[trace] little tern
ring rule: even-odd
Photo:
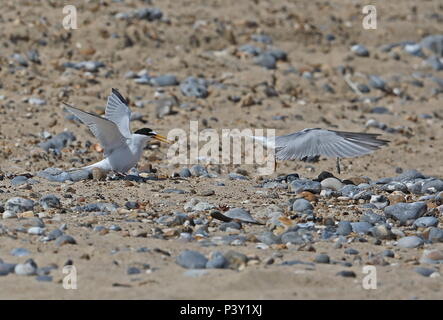
[[[318,128],[308,128],[303,130],[285,135],[275,137],[275,139],[269,139],[266,137],[260,137],[254,136],[252,138],[275,150],[275,160],[303,160],[317,156],[336,157],[336,163],[338,174],[340,170],[339,158],[350,158],[368,154],[389,142],[388,140],[377,139],[380,134],[367,133],[347,132],[330,130]]]
[[[107,171],[113,171],[119,173],[125,173],[137,164],[141,157],[143,150],[147,143],[152,138],[162,142],[171,143],[164,137],[149,128],[144,128],[131,133],[130,128],[130,121],[131,113],[126,100],[114,87],[111,94],[108,98],[104,118],[81,110],[73,107],[65,103],[66,109],[80,119],[80,121],[87,125],[93,134],[99,141],[104,151],[104,159],[91,165],[81,168],[88,169],[98,168]]]

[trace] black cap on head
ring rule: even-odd
[[[148,128],[144,128],[140,129],[134,132],[136,134],[144,135],[148,136],[152,136],[156,134],[152,129]]]

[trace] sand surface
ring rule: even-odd
[[[303,177],[314,178],[322,171],[334,172],[339,178],[366,176],[374,180],[397,175],[396,168],[417,170],[426,175],[443,178],[443,130],[442,95],[433,95],[431,89],[439,86],[429,78],[422,79],[424,87],[409,84],[413,71],[442,76],[424,64],[422,59],[396,49],[399,60],[378,48],[383,45],[407,40],[419,42],[425,35],[441,33],[443,12],[439,1],[377,1],[378,30],[362,29],[361,3],[356,1],[315,2],[311,1],[153,1],[152,5],[133,0],[119,2],[72,1],[77,6],[78,30],[66,31],[62,26],[62,5],[54,1],[5,1],[0,16],[0,136],[0,172],[10,176],[32,174],[49,167],[70,168],[101,160],[102,154],[92,147],[86,148],[84,142],[98,143],[85,127],[65,119],[62,101],[91,112],[101,113],[111,89],[116,88],[130,100],[130,109],[141,113],[146,123],[132,121],[132,129],[149,127],[166,136],[173,127],[189,130],[189,121],[198,120],[200,128],[274,128],[279,135],[311,127],[379,133],[392,142],[388,146],[367,156],[342,160],[343,172],[337,175],[334,160],[322,158],[317,163],[281,162],[272,177],[296,172]],[[253,165],[219,165],[219,178],[167,179],[129,185],[123,181],[83,181],[72,183],[55,183],[34,176],[37,184],[12,186],[7,176],[0,183],[0,204],[15,196],[37,200],[44,194],[53,194],[60,197],[63,209],[86,203],[114,202],[122,208],[127,201],[139,201],[140,210],[119,210],[103,217],[53,208],[43,219],[48,230],[67,223],[67,233],[76,239],[77,244],[58,247],[52,242],[39,242],[39,237],[17,231],[0,235],[0,258],[9,263],[20,263],[30,257],[40,266],[57,265],[52,282],[40,282],[31,277],[12,275],[0,277],[1,299],[416,299],[442,299],[442,277],[427,278],[413,272],[424,249],[395,249],[396,257],[386,266],[377,266],[378,289],[363,290],[364,266],[369,252],[378,253],[394,245],[375,246],[370,242],[351,244],[360,252],[361,262],[325,241],[313,244],[315,252],[293,247],[258,249],[253,241],[241,246],[201,247],[197,241],[182,242],[173,237],[165,240],[154,238],[155,228],[159,228],[152,218],[183,210],[184,204],[193,197],[221,206],[246,208],[254,216],[272,203],[284,207],[287,200],[294,197],[285,190],[268,190],[259,194],[254,186],[261,180]],[[153,102],[137,108],[133,102],[155,100],[156,87],[138,84],[124,76],[129,71],[138,72],[143,69],[151,75],[175,74],[179,82],[189,76],[199,76],[223,85],[210,85],[207,99],[184,97],[178,86],[164,87],[164,96],[177,96],[179,105],[173,107],[175,113],[157,119]],[[240,270],[209,269],[197,278],[184,275],[185,269],[175,263],[176,256],[185,249],[196,250],[208,256],[211,251],[238,251],[257,261]],[[383,77],[392,88],[400,88],[410,99],[372,89],[365,97],[382,97],[375,104],[358,101],[359,96],[349,88],[337,69],[341,65],[365,75],[374,74]],[[266,44],[250,41],[251,34],[269,34],[273,47],[287,52],[287,61],[278,61],[275,71],[254,64],[253,59],[237,50],[243,43],[265,48]],[[183,166],[168,165],[166,145],[146,149],[138,167],[151,163],[159,177],[169,177]],[[72,131],[78,140],[62,150],[59,158],[38,148],[43,130],[55,135],[64,130]],[[118,20],[114,14],[154,6],[163,12],[162,21]],[[280,262],[294,260],[312,262],[316,253],[327,253],[333,260],[354,262],[352,268],[329,264],[283,266]],[[64,290],[62,267],[69,258],[73,260],[78,276],[78,290]],[[61,67],[67,61],[102,61],[106,66],[92,73]],[[324,215],[343,218],[348,202],[325,202],[321,204]],[[18,53],[24,56],[29,49],[38,49],[41,64],[29,62],[27,67],[21,67],[10,55]],[[364,126],[370,118],[401,131],[392,133]],[[364,45],[370,52],[370,57],[357,57],[349,49],[355,43]],[[226,175],[239,169],[247,170],[250,180],[228,180]],[[1,220],[10,231],[24,226],[26,218]],[[95,225],[107,226],[118,224],[122,230],[101,234],[92,229]],[[244,224],[241,233],[251,234],[265,231],[265,226]],[[127,267],[149,264],[149,271],[134,275],[127,275]],[[28,257],[10,256],[10,250],[19,247],[29,250]],[[279,96],[268,97],[264,92],[264,81],[274,87]],[[299,71],[313,72],[313,80],[286,71],[292,67]],[[372,114],[368,111],[375,106],[385,106],[392,114]],[[337,277],[336,273],[345,269],[355,271],[356,278]],[[32,97],[45,100],[46,105],[33,105],[23,100]],[[188,194],[162,193],[164,189],[184,189]],[[280,256],[270,266],[263,262],[277,252]],[[131,236],[137,230],[145,230],[147,237]],[[325,92],[322,87],[327,82],[335,93]],[[215,190],[214,196],[200,196],[206,190]],[[326,34],[333,34],[337,39],[327,42]],[[135,252],[140,247],[150,248],[148,252]],[[241,102],[231,102],[233,96],[241,97]],[[216,182],[224,182],[226,187],[215,187]],[[443,250],[441,242],[431,248]],[[368,82],[354,75],[353,81]],[[433,115],[430,119],[421,118],[420,114]],[[217,230],[211,236],[228,234]],[[87,149],[85,154],[74,153],[79,149]]]

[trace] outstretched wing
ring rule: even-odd
[[[386,144],[390,141],[378,139],[379,134],[363,133],[345,132],[321,129],[317,128],[313,129],[310,128],[297,132],[275,138],[275,155],[277,160],[286,160],[303,159],[307,157],[312,157],[321,155],[329,157],[336,157],[340,158],[353,157],[368,154]]]
[[[112,88],[112,94],[108,97],[107,104],[105,112],[105,118],[111,121],[116,124],[122,135],[126,138],[131,138],[130,126],[129,128],[130,122],[131,112],[128,106],[128,103],[123,97],[116,89]]]
[[[126,144],[126,139],[120,132],[117,126],[114,122],[90,113],[81,110],[73,107],[65,103],[66,109],[77,117],[85,124],[86,124],[94,135],[99,141],[104,150],[104,155],[107,156],[114,150]]]

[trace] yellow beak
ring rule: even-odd
[[[154,134],[156,135],[151,136],[155,139],[162,142],[170,144],[173,144],[173,142],[169,140],[165,137],[158,134]]]

